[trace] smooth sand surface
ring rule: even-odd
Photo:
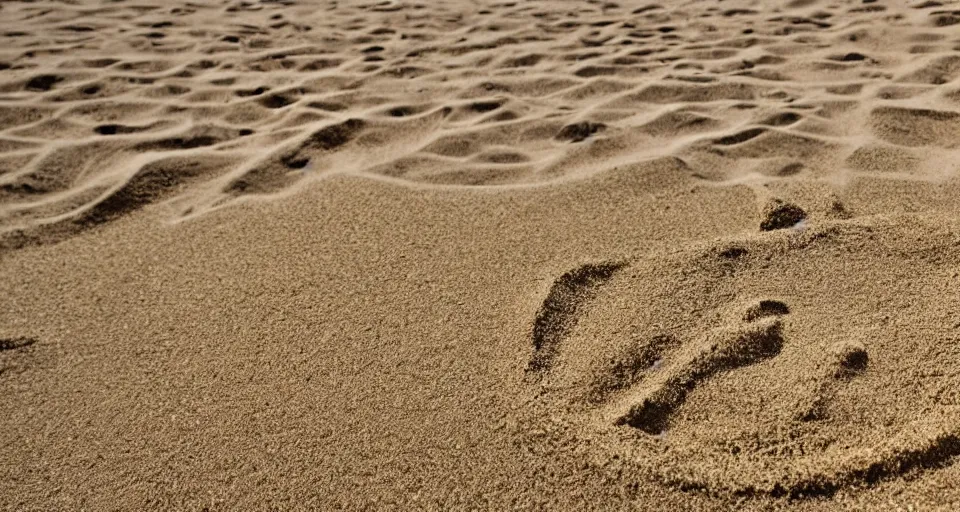
[[[960,497],[960,1],[733,0],[717,1],[263,0],[229,1],[77,0],[0,3],[0,504],[4,510],[592,509],[613,510],[957,510]]]

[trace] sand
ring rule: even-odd
[[[737,0],[649,2],[437,0],[60,1],[0,2],[0,508],[7,510],[505,510],[957,510],[960,502],[960,1]]]

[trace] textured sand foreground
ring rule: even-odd
[[[252,0],[240,1],[0,1],[0,508],[7,510],[586,509],[693,510],[957,510],[960,503],[960,2],[875,0],[575,1]]]

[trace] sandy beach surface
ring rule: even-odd
[[[960,491],[960,2],[954,0],[471,0],[41,0],[0,2],[0,510],[959,510]]]

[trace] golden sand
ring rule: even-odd
[[[0,508],[7,510],[590,509],[613,510],[958,510],[960,499],[960,1],[757,0],[646,2],[437,0],[56,1],[0,2]]]

